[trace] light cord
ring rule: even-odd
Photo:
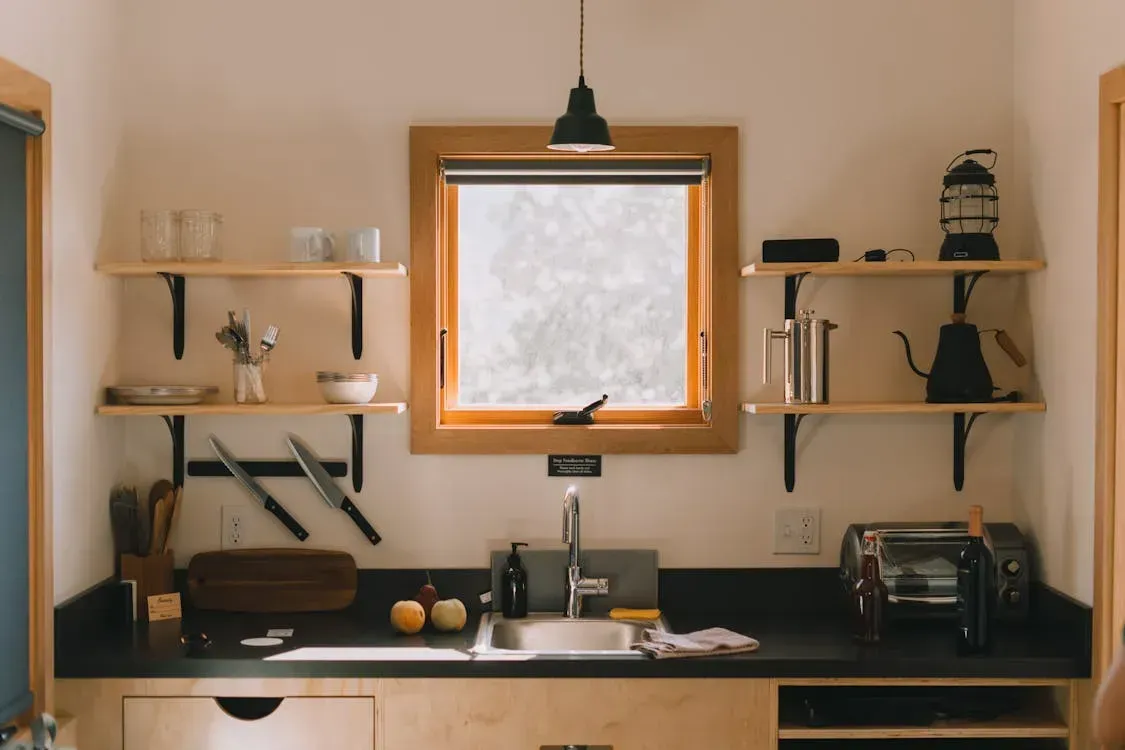
[[[580,0],[580,38],[579,51],[580,73],[580,80],[584,80],[584,0]]]

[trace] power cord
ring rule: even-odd
[[[890,250],[876,249],[867,251],[862,255],[856,258],[854,262],[864,261],[865,262],[885,262],[890,255],[897,252],[901,252],[909,254],[912,261],[916,260],[915,254],[911,250],[904,248],[897,248]]]

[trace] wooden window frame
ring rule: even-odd
[[[27,139],[26,162],[27,216],[26,220],[27,248],[28,423],[29,583],[30,684],[34,697],[33,707],[21,720],[21,725],[38,713],[53,711],[54,633],[53,573],[52,569],[53,531],[48,468],[50,461],[47,427],[50,415],[43,376],[48,364],[45,360],[50,348],[49,300],[45,283],[50,265],[51,111],[51,88],[48,82],[0,56],[0,104],[32,113],[44,121],[48,127],[42,136]]]
[[[739,438],[737,386],[738,362],[738,127],[715,126],[615,126],[613,133],[618,151],[600,158],[683,156],[708,156],[711,173],[692,204],[702,206],[698,213],[688,213],[689,234],[697,239],[698,262],[689,263],[688,289],[701,288],[699,305],[688,305],[690,330],[707,331],[707,392],[711,401],[710,421],[703,419],[700,367],[688,366],[688,406],[673,409],[615,408],[612,420],[587,426],[557,426],[549,423],[545,411],[532,409],[445,409],[441,383],[443,316],[456,314],[455,268],[446,260],[457,256],[448,252],[447,216],[455,211],[447,197],[457,192],[443,185],[440,166],[443,157],[501,158],[515,156],[545,156],[551,128],[543,126],[415,126],[411,128],[411,449],[413,453],[503,454],[508,453],[729,453],[737,451]],[[446,346],[446,387],[456,382],[456,361]],[[689,335],[689,349],[698,353],[699,342]]]

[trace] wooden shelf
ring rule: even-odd
[[[742,277],[784,277],[807,273],[816,276],[934,276],[988,272],[1002,274],[1026,273],[1043,270],[1047,264],[1040,260],[960,261],[891,261],[882,262],[771,263],[755,263],[741,268]]]
[[[790,724],[783,724],[779,727],[778,739],[802,739],[809,740],[846,739],[869,740],[896,739],[1038,738],[1068,738],[1069,730],[1065,723],[1054,717],[1015,716],[1001,718],[991,721],[952,721],[936,723],[930,726],[865,726],[813,728]]]
[[[380,414],[402,414],[407,408],[406,402],[389,402],[358,405],[314,403],[277,403],[255,404],[211,403],[183,406],[146,406],[108,404],[97,407],[97,414],[117,416],[191,416],[214,415],[259,416],[290,415],[357,415]]]
[[[179,276],[196,277],[262,278],[267,277],[335,277],[345,273],[368,278],[391,277],[407,277],[407,268],[401,264],[393,262],[371,263],[292,263],[264,264],[229,262],[109,262],[96,264],[96,270],[100,273],[120,277],[148,277],[163,273]]]
[[[1042,412],[1046,410],[1045,402],[1001,402],[954,404],[915,402],[835,402],[827,404],[742,403],[742,411],[751,414],[941,414],[968,413],[1011,413]]]

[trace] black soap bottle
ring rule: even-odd
[[[527,616],[528,610],[528,591],[527,572],[523,565],[518,548],[522,546],[527,547],[527,543],[511,542],[512,551],[507,559],[507,563],[502,576],[502,591],[501,595],[502,613],[506,618],[522,618]]]

